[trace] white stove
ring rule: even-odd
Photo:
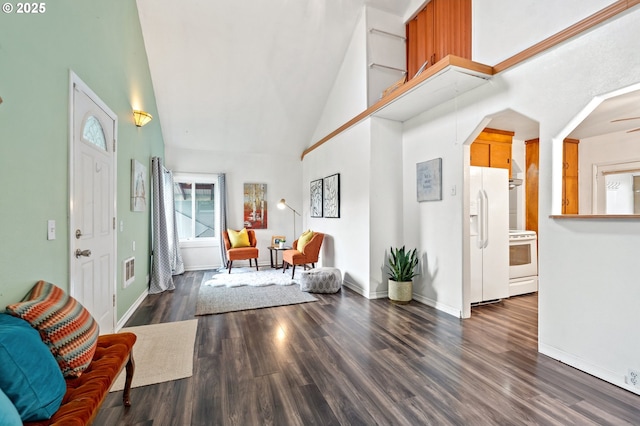
[[[535,231],[525,230],[509,230],[509,280],[510,296],[534,292],[538,290],[538,274],[537,251],[537,235]]]
[[[510,229],[509,232],[509,240],[531,239],[537,239],[537,236],[535,231],[525,230],[520,230]]]

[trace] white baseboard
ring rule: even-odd
[[[185,264],[185,272],[197,271],[206,270],[216,270],[222,268],[226,268],[222,265],[196,265],[186,266]],[[259,261],[258,265],[259,269],[270,268],[270,263],[265,262],[261,264]],[[246,264],[234,263],[233,267],[247,267],[247,268],[251,267],[255,268],[255,265],[249,266],[247,262]]]
[[[426,305],[442,311],[458,318],[462,318],[462,314],[459,310],[417,294],[413,294],[413,299]],[[388,297],[388,291],[382,291],[365,294],[365,292],[362,288],[344,279],[343,285],[349,288],[364,297],[371,299],[380,299]]]
[[[363,289],[359,286],[355,284],[343,279],[343,286],[344,286],[352,290],[362,296],[368,298],[365,294]]]
[[[379,299],[388,298],[388,291],[379,291],[377,292],[371,292],[368,297],[370,299]]]
[[[148,295],[148,287],[145,290],[132,305],[125,313],[121,319],[117,323],[115,332],[120,331],[136,310],[141,304]]]
[[[625,382],[625,377],[592,364],[580,358],[550,346],[539,343],[538,348],[539,352],[554,359],[614,385],[636,394],[640,395],[640,389],[626,383]]]
[[[413,293],[413,299],[428,306],[432,307],[436,309],[444,312],[458,318],[462,318],[462,314],[460,310],[433,300],[424,296]]]

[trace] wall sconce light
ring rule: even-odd
[[[138,110],[134,110],[133,113],[135,125],[138,127],[141,127],[145,125],[153,119],[152,115],[144,111]]]

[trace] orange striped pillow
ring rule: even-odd
[[[65,377],[79,377],[91,362],[96,349],[99,332],[99,326],[92,316],[80,303],[53,284],[43,281],[38,281],[26,297],[21,302],[7,306],[7,313],[25,320],[34,328],[38,330],[43,341],[49,347]]]

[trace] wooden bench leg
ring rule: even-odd
[[[129,359],[126,365],[126,376],[124,389],[123,394],[123,403],[126,408],[131,406],[130,398],[130,394],[131,386],[135,368],[135,363],[133,357],[133,351],[129,355]]]

